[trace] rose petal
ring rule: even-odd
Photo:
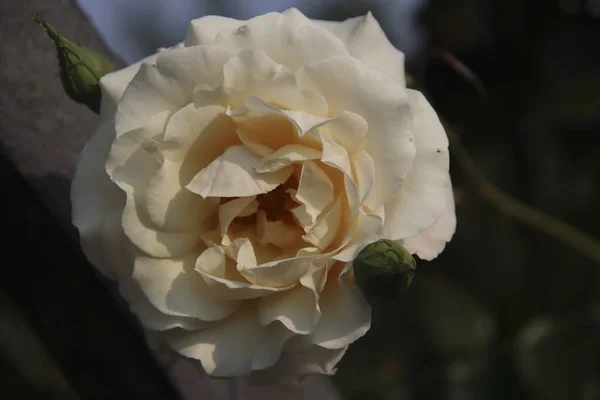
[[[361,209],[356,221],[350,230],[351,234],[351,239],[340,252],[333,256],[333,259],[345,262],[349,262],[355,259],[363,248],[381,238],[383,234],[383,220],[380,216],[367,214]]]
[[[154,307],[166,314],[175,316],[192,317],[207,321],[221,320],[231,314],[238,306],[240,302],[222,300],[211,295],[210,290],[200,275],[194,269],[196,256],[192,254],[182,258],[158,259],[142,256],[137,257],[135,263],[133,277]]]
[[[328,281],[320,297],[319,303],[322,314],[316,329],[309,337],[310,341],[319,346],[329,349],[339,349],[344,348],[364,335],[370,329],[371,309],[354,282],[350,281],[346,273],[350,266],[340,263],[330,271]]]
[[[334,35],[328,31],[313,24],[308,24],[299,28],[283,14],[277,13],[269,13],[251,19],[237,28],[221,31],[217,36],[214,43],[238,52],[243,49],[250,49],[264,52],[276,62],[284,65],[293,71],[306,64],[336,55],[348,55],[343,43]]]
[[[417,152],[413,165],[400,190],[385,205],[385,236],[390,239],[396,240],[414,236],[419,232],[428,227],[438,220],[447,207],[446,194],[447,188],[451,185],[448,174],[449,165],[448,142],[445,131],[435,112],[422,94],[411,90],[409,94],[415,133],[415,144],[417,148]]]
[[[234,29],[247,22],[243,20],[238,20],[230,18],[212,15],[192,20],[188,26],[188,31],[184,43],[185,47],[190,47],[200,45],[208,45],[213,43],[218,33],[224,30],[230,29]]]
[[[277,171],[292,164],[310,160],[320,159],[323,152],[297,144],[290,144],[284,146],[272,153],[262,158],[260,164],[255,170],[260,173],[271,172]]]
[[[328,30],[338,37],[346,46],[350,55],[372,66],[392,78],[398,83],[405,87],[404,64],[404,54],[397,49],[389,41],[380,25],[369,11],[366,15],[345,20],[341,22],[315,20],[314,23]]]
[[[79,232],[82,247],[88,259],[105,275],[112,278],[119,277],[125,278],[130,274],[132,257],[131,249],[120,225],[121,213],[125,203],[125,194],[111,181],[104,168],[104,164],[114,137],[114,126],[110,123],[102,123],[82,152],[75,173],[70,195],[72,207],[72,213],[73,223]]]
[[[244,50],[236,56],[230,59],[223,67],[224,81],[222,85],[215,89],[203,85],[197,89],[194,95],[195,101],[200,104],[220,104],[226,106],[236,107],[247,97],[252,95],[258,96],[266,102],[290,109],[303,111],[320,116],[327,112],[327,104],[321,96],[312,91],[297,87],[295,75],[285,66],[278,64],[262,52],[253,50]]]
[[[260,163],[260,159],[251,154],[244,146],[232,146],[226,150],[224,154],[218,158],[197,174],[186,187],[191,191],[205,197],[236,197],[251,196],[269,192],[287,180],[293,171],[293,167],[288,167],[276,172],[260,174],[256,172],[256,168]]]
[[[375,183],[375,163],[372,157],[364,150],[358,150],[351,158],[351,162],[354,180],[356,183],[358,189],[358,193],[361,205],[365,205],[368,209],[370,204],[368,200]]]
[[[210,323],[196,318],[168,315],[163,313],[153,306],[139,286],[135,281],[131,280],[119,281],[119,292],[127,302],[132,313],[136,315],[142,325],[146,328],[155,331],[164,331],[176,328],[181,328],[185,330],[199,330],[210,326]]]
[[[438,256],[452,237],[456,229],[456,223],[455,206],[451,184],[447,189],[446,199],[447,203],[447,207],[440,219],[432,225],[420,232],[414,237],[404,239],[402,242],[405,248],[413,254],[417,254],[422,259],[427,260],[431,260]]]
[[[330,115],[337,115],[344,111],[353,112],[363,117],[368,124],[369,132],[364,149],[375,159],[375,185],[369,200],[375,209],[397,192],[410,169],[416,151],[413,141],[412,120],[405,87],[385,75],[354,58],[337,56],[307,65],[296,73],[299,85],[319,92],[327,99]]]
[[[314,331],[318,322],[321,313],[318,304],[318,298],[315,292],[309,288],[302,286],[298,286],[288,291],[280,292],[260,299],[259,312],[258,316],[260,324],[264,326],[278,320],[289,330],[297,334],[308,334]]]
[[[284,342],[289,336],[289,332],[285,328],[272,325],[261,327],[256,316],[256,305],[251,303],[240,308],[235,314],[213,327],[198,332],[188,332],[179,329],[169,332],[165,335],[166,340],[173,349],[184,356],[199,360],[204,370],[210,375],[220,377],[237,377],[249,375],[254,368],[265,368],[271,365],[278,359]]]
[[[300,224],[304,227],[309,227],[315,224],[320,215],[334,202],[334,194],[333,185],[327,174],[314,162],[305,162],[303,166],[299,183],[298,190],[294,196],[295,200],[303,204],[292,210],[292,212]]]
[[[251,203],[255,202],[256,196],[250,196],[248,197],[242,197],[235,199],[229,201],[223,204],[218,207],[219,224],[221,233],[221,237],[225,236],[232,221],[240,215]]]
[[[191,88],[183,87],[176,79],[161,74],[156,65],[143,63],[125,91],[118,105],[115,120],[117,137],[131,130],[145,126],[155,115],[165,112],[170,113],[180,108],[191,100]]]
[[[215,87],[223,83],[223,68],[227,61],[235,55],[235,53],[222,47],[211,45],[213,46],[201,46],[185,47],[162,52],[156,60],[156,66],[160,73],[177,81],[181,87],[186,88],[186,86],[191,94],[196,85],[201,84],[207,85],[211,87]]]
[[[140,68],[143,63],[154,64],[159,54],[154,54],[145,58],[127,67],[105,75],[101,77],[99,84],[101,91],[101,120],[105,121],[110,118],[113,118],[116,112],[118,103],[127,87]]]
[[[338,198],[324,216],[324,217],[313,226],[310,229],[303,237],[305,241],[312,244],[321,249],[325,249],[332,244],[332,243],[337,236],[341,223],[340,221],[342,216],[342,207],[341,202]]]
[[[319,133],[331,139],[338,144],[345,148],[348,153],[352,153],[358,150],[363,146],[368,134],[368,124],[360,115],[347,111],[343,111],[339,116],[330,120],[320,128]]]

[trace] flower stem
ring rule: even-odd
[[[448,129],[448,135],[451,147],[450,153],[454,158],[477,193],[502,213],[546,234],[580,252],[600,265],[600,244],[597,240],[578,229],[514,198],[505,193],[497,187],[486,180],[484,176],[461,143],[456,133]]]

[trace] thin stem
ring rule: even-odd
[[[455,133],[448,129],[448,134],[451,146],[451,154],[463,171],[466,177],[477,193],[502,213],[546,234],[580,252],[600,265],[600,244],[597,240],[578,229],[549,215],[510,196],[488,181],[471,158]]]

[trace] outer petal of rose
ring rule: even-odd
[[[220,299],[212,296],[210,290],[200,275],[194,269],[196,257],[193,253],[185,257],[168,259],[158,259],[142,256],[137,257],[135,263],[133,277],[152,304],[163,313],[176,316],[192,317],[207,321],[221,320],[231,314],[238,307],[239,302]]]
[[[355,283],[348,278],[346,273],[350,266],[339,263],[329,273],[328,279],[319,301],[322,314],[315,332],[310,335],[311,342],[319,346],[330,349],[338,349],[346,347],[364,335],[370,329],[371,309]]]
[[[255,170],[260,173],[276,171],[293,164],[309,160],[321,159],[322,152],[314,149],[297,144],[292,144],[284,146],[267,156],[262,158],[260,164]]]
[[[376,20],[369,11],[366,15],[345,20],[341,22],[315,20],[314,23],[329,30],[344,42],[351,56],[355,57],[379,70],[392,78],[401,85],[405,86],[404,65],[404,54],[397,49],[389,41],[377,20]]]
[[[246,22],[245,20],[238,20],[230,18],[218,16],[207,16],[190,21],[188,27],[188,31],[184,43],[186,47],[212,44],[217,34],[223,30],[234,29]]]
[[[398,191],[411,167],[416,151],[413,141],[412,120],[405,87],[373,68],[352,57],[334,57],[313,63],[299,70],[296,75],[300,86],[316,90],[326,98],[329,106],[330,115],[336,115],[345,110],[361,115],[368,124],[369,133],[364,147],[375,160],[375,169],[376,183],[369,200],[374,208],[382,204]]]
[[[179,231],[203,230],[206,221],[216,210],[218,201],[214,198],[204,199],[200,196],[185,189],[180,180],[181,168],[181,163],[165,159],[159,170],[149,179],[145,194],[145,200],[149,218],[157,229],[174,232]]]
[[[244,49],[251,49],[264,52],[277,63],[285,65],[293,71],[303,65],[337,55],[349,55],[344,45],[338,38],[327,30],[312,24],[308,24],[299,28],[283,14],[277,13],[269,13],[248,20],[245,24],[233,29],[221,31],[217,36],[214,43],[221,46],[237,51]]]
[[[327,104],[322,97],[313,91],[298,88],[294,74],[286,67],[275,62],[263,52],[252,50],[244,50],[228,61],[223,68],[224,84],[214,90],[205,85],[201,85],[194,94],[194,100],[200,104],[214,104],[229,105],[234,108],[247,97],[251,95],[258,96],[268,103],[276,104],[289,109],[304,111],[317,116],[324,116],[327,111]]]
[[[120,277],[125,277],[130,273],[128,266],[132,260],[131,255],[124,251],[129,245],[120,225],[120,215],[125,203],[125,194],[110,180],[104,168],[104,164],[114,136],[114,129],[109,120],[102,123],[82,152],[76,171],[70,194],[72,207],[72,215],[73,223],[79,232],[83,250],[90,261],[104,274],[111,278]],[[119,238],[120,240],[112,241],[108,238]]]
[[[423,95],[419,92],[410,90],[409,95],[415,132],[415,144],[417,148],[417,154],[410,172],[403,183],[398,193],[385,203],[385,237],[396,240],[414,236],[437,221],[445,210],[447,203],[445,194],[450,184],[448,177],[449,162],[448,141],[445,131],[435,112]]]
[[[101,120],[106,121],[107,118],[113,118],[116,112],[118,103],[127,87],[139,69],[142,63],[154,64],[159,54],[154,54],[145,58],[140,61],[120,70],[102,76],[100,80],[101,96]]]
[[[227,61],[235,55],[235,53],[222,47],[216,46],[195,46],[193,47],[185,47],[166,51],[160,54],[156,61],[156,65],[159,72],[164,76],[175,79],[183,88],[187,87],[191,95],[195,86],[199,84],[207,85],[211,87],[215,87],[223,83],[223,67]]]
[[[193,88],[182,86],[176,79],[162,74],[154,64],[143,63],[125,91],[118,105],[115,120],[117,136],[134,129],[145,126],[153,116],[162,112],[172,112],[180,108],[187,103],[190,102]]]
[[[187,330],[196,330],[203,329],[211,325],[209,323],[196,318],[169,315],[162,312],[152,305],[137,283],[132,279],[119,281],[119,292],[127,302],[132,313],[135,314],[145,328],[155,331],[163,331],[175,328],[181,328]]]
[[[350,242],[337,254],[332,257],[333,259],[344,262],[349,262],[355,259],[362,249],[368,245],[380,239],[383,233],[383,220],[379,216],[367,214],[361,209],[355,224],[350,231],[352,236]]]
[[[358,188],[360,204],[369,207],[368,199],[375,183],[375,163],[372,157],[364,150],[360,150],[351,156],[351,163],[354,180]]]
[[[259,385],[272,384],[272,382],[285,383],[294,383],[299,382],[306,376],[315,374],[328,375],[333,375],[336,371],[335,367],[345,354],[347,347],[330,350],[319,346],[313,345],[301,351],[286,351],[287,342],[285,348],[278,362],[271,368],[260,371],[255,371],[247,380],[249,384]],[[295,337],[287,341],[293,341]]]
[[[404,239],[403,244],[407,250],[414,254],[416,253],[421,259],[430,260],[436,257],[444,248],[447,242],[449,242],[455,232],[456,226],[455,206],[451,184],[448,185],[446,196],[447,206],[443,215],[433,225],[418,233],[416,236]]]
[[[232,146],[226,150],[224,154],[218,158],[198,173],[186,187],[191,191],[205,197],[236,197],[251,196],[269,192],[287,180],[293,171],[291,166],[275,172],[260,174],[254,169],[260,164],[260,159],[251,154],[244,146]]]
[[[368,134],[368,126],[364,118],[357,114],[347,111],[343,111],[340,115],[332,119],[321,127],[319,133],[328,137],[346,149],[347,153],[353,153],[363,146]]]
[[[314,162],[305,162],[302,169],[298,189],[294,197],[301,205],[292,210],[293,213],[302,226],[307,227],[312,226],[323,212],[334,202],[334,191],[333,184],[326,173]]]
[[[198,248],[201,242],[201,230],[178,232],[170,232],[159,230],[152,226],[147,214],[141,205],[137,202],[132,194],[127,194],[127,202],[123,211],[122,218],[122,226],[125,233],[131,242],[142,251],[153,257],[161,258],[176,257],[184,255]]]
[[[260,324],[264,326],[276,321],[280,321],[287,329],[297,334],[308,334],[314,332],[321,314],[318,303],[318,297],[315,291],[304,286],[298,286],[288,291],[280,292],[260,299],[259,314],[258,316]]]
[[[198,332],[188,332],[179,329],[165,334],[165,339],[174,350],[186,357],[192,358],[200,361],[204,370],[210,375],[220,377],[237,377],[249,375],[254,368],[264,368],[269,366],[273,361],[278,359],[284,342],[289,336],[288,330],[279,328],[261,327],[256,316],[256,305],[249,302],[228,318],[213,327]]]
[[[127,193],[131,193],[135,191],[141,191],[145,186],[150,178],[160,166],[160,162],[157,157],[143,147],[145,140],[150,139],[161,134],[168,118],[168,112],[162,112],[153,116],[143,127],[128,131],[114,139],[110,151],[106,160],[106,171],[113,181],[122,189]]]

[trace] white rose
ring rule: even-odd
[[[349,345],[366,333],[370,326],[370,308],[352,280],[351,263],[364,246],[380,238],[395,239],[422,258],[431,259],[441,251],[454,232],[455,223],[446,134],[436,114],[421,93],[405,88],[403,54],[392,46],[372,14],[340,22],[311,21],[294,8],[281,13],[271,13],[246,21],[210,16],[192,21],[183,47],[169,49],[102,78],[101,127],[83,151],[72,188],[73,218],[87,256],[104,274],[119,281],[120,290],[145,328],[157,332],[179,354],[198,361],[213,376],[243,376],[275,365],[301,372],[330,373]]]

